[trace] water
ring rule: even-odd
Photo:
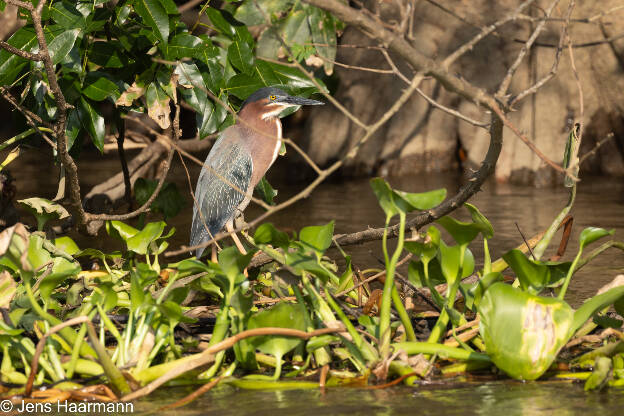
[[[624,407],[624,391],[612,389],[605,393],[583,391],[582,384],[561,382],[537,382],[525,383],[513,381],[476,382],[472,381],[417,386],[413,388],[403,386],[380,390],[367,390],[351,388],[327,389],[324,394],[319,390],[261,391],[240,390],[227,386],[223,386],[209,392],[185,407],[163,413],[169,415],[211,415],[228,416],[251,415],[290,416],[347,415],[351,416],[386,415],[458,416],[489,415],[522,416],[551,415],[563,416],[570,415],[621,415]],[[173,402],[173,398],[167,397],[165,392],[156,392],[150,400],[136,403],[136,410],[152,410]],[[180,397],[192,390],[177,390]]]
[[[583,392],[582,384],[562,382],[523,383],[512,381],[471,381],[447,380],[441,383],[420,385],[413,388],[397,387],[385,390],[330,389],[324,394],[317,390],[297,391],[248,391],[222,386],[206,394],[190,405],[165,414],[272,415],[362,414],[481,415],[561,415],[584,414],[621,415],[624,407],[624,390],[609,389],[607,393]],[[564,188],[538,189],[506,185],[490,182],[471,200],[492,223],[496,233],[490,243],[493,260],[522,242],[515,222],[527,238],[545,229],[566,203],[568,195]],[[334,219],[336,233],[347,233],[383,225],[383,215],[366,180],[353,180],[346,182],[324,183],[309,197],[268,219],[285,231],[297,230],[304,226],[324,224]],[[572,259],[578,247],[578,234],[587,226],[614,228],[616,239],[624,240],[624,179],[584,178],[579,186],[577,199],[573,210],[574,228],[564,259]],[[576,274],[565,299],[575,308],[618,274],[624,273],[624,252],[611,248]],[[48,158],[30,152],[10,166],[17,179],[18,199],[33,196],[53,197],[56,191],[56,168],[48,162]],[[461,178],[449,174],[388,179],[393,187],[414,192],[446,187],[451,195],[457,190]],[[113,156],[80,162],[81,179],[84,191],[118,171],[118,162]],[[380,266],[379,259],[383,258],[380,241],[344,248],[353,258],[353,263],[362,269]],[[137,403],[136,410],[152,410],[181,398],[193,390],[172,390],[162,389],[148,399]],[[191,217],[191,202],[186,209],[169,223],[179,230],[171,241],[171,249],[187,243]],[[278,166],[270,172],[269,180],[279,189],[279,200],[283,201],[304,186],[284,183],[287,172],[284,166]],[[123,249],[122,244],[109,238],[87,239],[74,235],[81,248],[89,246],[106,250]],[[170,175],[185,195],[188,189],[186,174],[177,161]],[[471,245],[478,265],[482,258],[482,248],[480,243]],[[250,206],[246,213],[248,220],[262,212],[256,207]],[[192,179],[197,177],[200,168],[189,163]],[[468,219],[467,212],[457,212],[459,219]],[[560,232],[552,246],[558,247]],[[339,257],[334,249],[329,255]]]

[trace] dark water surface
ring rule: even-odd
[[[528,383],[509,381],[457,383],[450,381],[444,384],[424,385],[413,388],[399,387],[386,390],[330,389],[322,396],[319,391],[245,391],[223,386],[210,392],[189,406],[165,414],[276,415],[362,414],[483,415],[572,415],[581,414],[624,415],[624,390],[611,389],[606,393],[585,393],[581,384],[540,382]],[[560,188],[539,189],[497,184],[491,181],[471,200],[493,224],[495,231],[490,247],[493,260],[522,242],[515,222],[527,238],[546,228],[567,202],[567,190]],[[298,230],[304,226],[323,224],[335,219],[336,233],[347,233],[383,225],[383,214],[366,180],[352,180],[347,182],[321,184],[310,197],[274,215],[269,220],[285,231]],[[616,239],[624,240],[624,179],[584,178],[579,186],[577,199],[573,209],[574,227],[570,243],[564,259],[572,259],[578,247],[578,235],[587,225],[616,229]],[[577,273],[571,283],[566,299],[575,307],[624,270],[624,252],[611,248]],[[33,196],[54,197],[57,185],[56,168],[42,157],[25,156],[10,166],[17,179],[18,199]],[[409,178],[389,178],[392,187],[413,192],[446,187],[451,195],[458,189],[460,178],[453,175],[432,175]],[[186,175],[177,160],[170,175],[188,200],[185,211],[169,222],[178,229],[169,246],[174,249],[187,242],[191,218],[191,206]],[[118,162],[113,156],[80,163],[82,186],[85,191],[118,171]],[[380,241],[344,248],[352,256],[354,264],[362,269],[380,266],[379,259],[383,258]],[[152,410],[182,397],[192,390],[163,390],[148,400],[137,403],[137,410]],[[298,192],[304,185],[280,184],[288,174],[283,165],[271,171],[269,179],[279,190],[279,202]],[[89,246],[108,250],[123,249],[122,245],[104,234],[101,238],[88,240],[77,237],[80,248]],[[480,242],[471,246],[478,266],[482,261],[482,248]],[[254,218],[261,211],[251,205],[245,214],[248,219]],[[193,185],[200,169],[189,163]],[[458,212],[457,217],[466,220],[468,216],[466,212]],[[552,245],[557,248],[560,234]]]

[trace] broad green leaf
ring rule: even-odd
[[[404,248],[419,257],[421,261],[427,263],[437,256],[438,248],[440,241],[440,231],[435,227],[431,225],[428,229],[426,234],[419,241],[407,240],[404,243]]]
[[[270,244],[277,247],[286,248],[289,244],[290,240],[287,234],[278,230],[270,223],[264,223],[257,228],[254,234],[254,240],[256,244]]]
[[[36,217],[38,226],[38,231],[42,231],[46,222],[52,219],[63,219],[69,217],[67,210],[60,205],[45,198],[38,198],[30,198],[16,201],[19,203],[33,215]]]
[[[75,242],[70,237],[66,236],[62,236],[54,239],[54,244],[56,247],[69,255],[73,255],[80,252],[80,250]]]
[[[584,229],[581,233],[579,238],[581,251],[585,246],[590,244],[600,239],[609,235],[614,235],[615,229],[610,230],[606,230],[601,228],[593,227],[589,227]]]
[[[114,289],[113,283],[109,282],[101,283],[94,287],[93,292],[91,296],[91,300],[96,304],[100,304],[105,312],[107,312],[117,306],[118,298],[117,292]]]
[[[246,99],[250,95],[257,90],[268,85],[264,83],[261,79],[254,77],[244,73],[240,73],[232,77],[228,80],[227,87],[229,93],[233,95],[242,100]]]
[[[519,250],[513,249],[503,255],[502,257],[509,266],[514,270],[523,290],[529,290],[534,294],[538,294],[542,289],[548,285],[550,278],[550,271],[548,267],[537,262],[532,261],[525,256],[526,255]]]
[[[61,1],[52,2],[49,6],[51,18],[62,27],[67,30],[76,29],[85,29],[86,25],[86,19],[76,8],[70,1],[65,0]]]
[[[81,123],[79,115],[79,111],[75,108],[73,108],[68,111],[68,116],[67,118],[66,129],[67,149],[70,150],[73,146],[77,137],[80,132],[81,128]]]
[[[334,220],[324,226],[309,226],[302,229],[299,234],[299,238],[304,247],[310,248],[320,255],[330,247],[332,242],[334,226]]]
[[[159,0],[135,0],[133,4],[134,9],[139,16],[143,19],[143,23],[151,27],[155,36],[160,40],[162,44],[167,45],[169,34],[170,33],[169,18],[165,9]]]
[[[584,391],[596,390],[600,390],[606,386],[611,376],[613,365],[611,358],[600,356],[595,359],[595,365],[591,375],[587,379],[584,386]]]
[[[172,60],[184,58],[190,58],[195,56],[197,52],[197,49],[201,47],[202,43],[201,39],[186,32],[182,32],[174,36],[169,43],[167,51],[167,55],[168,59]]]
[[[139,232],[139,230],[131,226],[120,221],[110,221],[106,223],[106,228],[109,235],[122,239],[124,242],[135,235]]]
[[[438,223],[449,232],[456,242],[461,245],[469,243],[476,238],[481,231],[480,227],[473,223],[468,223],[459,221],[449,216],[445,216],[435,221]]]
[[[617,302],[621,302],[624,298],[624,286],[619,286],[609,290],[606,292],[595,296],[586,301],[574,314],[574,321],[571,330],[571,335],[575,332],[589,319],[596,313],[604,308]]]
[[[442,241],[440,241],[438,256],[442,272],[449,286],[456,282],[457,280],[470,275],[474,269],[474,257],[469,249],[465,248],[464,257],[461,269],[461,276],[460,273],[460,260],[461,252],[463,248],[459,245],[448,246]]]
[[[306,331],[305,319],[306,311],[303,305],[281,302],[270,308],[257,313],[250,318],[248,324],[248,329],[268,327],[290,328],[302,331]],[[282,356],[290,351],[302,343],[302,339],[291,337],[267,336],[252,337],[250,341],[257,349],[264,353],[274,355],[279,362]]]
[[[251,46],[253,43],[253,39],[249,31],[245,25],[238,21],[226,10],[210,7],[205,10],[211,22],[217,30],[229,38],[242,40]]]
[[[478,308],[481,318],[480,332],[486,346],[486,351],[496,366],[513,378],[525,380],[534,380],[541,376],[550,366],[571,335],[575,318],[572,309],[564,302],[558,299],[541,297],[527,293],[502,283],[494,283],[485,293]]]
[[[224,249],[218,254],[218,265],[221,269],[222,275],[227,280],[227,286],[223,287],[224,291],[229,293],[229,288],[241,283],[245,278],[243,271],[249,263],[254,253],[253,251],[249,251],[245,256],[241,254],[236,247],[232,246]]]
[[[394,192],[407,202],[411,208],[410,210],[428,210],[440,204],[446,197],[446,189],[441,188],[436,190],[420,193],[409,193],[395,190]]]
[[[116,101],[120,96],[119,87],[114,82],[109,79],[107,74],[96,71],[94,72],[89,72],[86,77],[83,85],[82,92],[85,96],[95,101],[102,101],[111,96]]]
[[[72,30],[65,31],[54,38],[48,45],[49,53],[53,64],[57,64],[61,62],[67,55],[74,45],[75,42],[80,31],[79,29],[74,29]]]
[[[89,61],[97,65],[108,68],[122,68],[130,63],[123,52],[122,44],[117,40],[111,40],[110,42],[98,41],[93,43],[88,50],[88,57]]]
[[[177,6],[174,0],[159,0],[162,5],[167,13],[167,14],[172,15],[178,15],[179,13]]]
[[[27,65],[28,61],[4,49],[0,48],[0,85],[10,85],[16,78],[23,68]],[[17,48],[30,52],[32,52],[34,48],[38,46],[36,35],[33,27],[29,25],[18,29],[7,41],[8,44]]]
[[[266,179],[267,178],[263,177],[256,187],[255,190],[261,197],[262,200],[271,205],[274,205],[274,199],[278,192],[278,191],[274,189]]]
[[[298,45],[302,45],[309,41],[311,37],[310,34],[310,30],[308,22],[308,16],[305,10],[297,10],[288,14],[280,29],[285,42],[289,45],[297,44]]]
[[[166,225],[164,221],[156,222],[149,223],[139,232],[126,240],[128,250],[144,255],[156,250],[149,250],[150,244],[155,240],[161,237],[162,234]]]
[[[78,103],[79,115],[81,123],[92,139],[95,146],[103,153],[103,148],[105,136],[105,130],[104,119],[88,100],[83,97],[81,97]]]
[[[472,299],[472,304],[477,307],[478,307],[484,294],[491,285],[495,283],[503,280],[503,275],[499,272],[492,272],[486,274],[468,290],[469,295]],[[472,305],[469,305],[468,301],[466,301],[466,306],[472,309]]]
[[[244,41],[237,40],[232,42],[228,48],[228,59],[233,66],[240,71],[245,73],[249,73],[253,68],[254,60],[253,53],[250,47]]]
[[[488,219],[473,205],[469,203],[464,203],[464,207],[468,209],[471,215],[474,224],[478,225],[481,229],[481,231],[484,237],[485,238],[489,239],[493,237],[494,231],[492,226]]]

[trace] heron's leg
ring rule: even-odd
[[[216,244],[213,244],[211,247],[211,261],[215,263],[219,262],[218,261],[217,256],[217,249]]]
[[[236,246],[243,255],[246,255],[247,253],[246,249],[244,248],[237,235],[233,232],[234,230],[233,226],[232,221],[228,221],[226,224],[226,229],[230,234]]]

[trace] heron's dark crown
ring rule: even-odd
[[[274,87],[265,87],[258,90],[249,96],[242,104],[241,109],[248,104],[267,98],[271,96],[283,97],[287,97],[289,95],[281,89]]]

